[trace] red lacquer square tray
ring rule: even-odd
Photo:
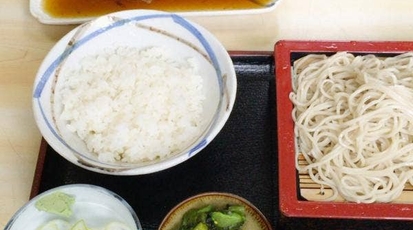
[[[359,54],[392,55],[413,50],[413,42],[365,42],[353,41],[349,42],[339,41],[279,41],[274,48],[275,52],[276,70],[276,83],[277,121],[279,164],[279,192],[280,210],[285,216],[294,217],[304,217],[362,219],[376,219],[413,220],[413,193],[405,194],[405,198],[403,202],[380,203],[373,203],[369,204],[340,201],[329,202],[325,201],[312,201],[302,197],[298,174],[295,165],[295,161],[294,124],[291,115],[293,106],[289,98],[289,95],[292,89],[291,80],[291,73],[292,63],[300,57],[312,53],[335,53],[341,51],[346,51]]]

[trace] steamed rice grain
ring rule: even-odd
[[[109,49],[99,54],[86,57],[81,60],[80,68],[63,70],[59,77],[65,81],[61,88],[56,90],[56,95],[62,102],[63,108],[58,118],[66,123],[68,129],[84,141],[90,152],[97,154],[100,161],[109,162],[140,162],[166,157],[175,153],[190,145],[202,131],[203,123],[202,117],[204,96],[202,78],[197,72],[197,66],[194,59],[182,60],[177,60],[169,53],[159,46],[141,50],[131,47],[119,47],[115,49]]]

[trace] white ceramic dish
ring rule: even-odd
[[[5,227],[5,230],[34,230],[53,220],[59,220],[74,225],[77,221],[82,220],[90,227],[95,228],[100,228],[111,223],[116,222],[124,224],[132,230],[141,230],[142,228],[139,220],[134,211],[126,201],[116,194],[104,188],[92,185],[82,184],[75,184],[71,185],[66,185],[54,188],[44,192],[33,198],[16,213]],[[61,216],[56,214],[38,210],[35,205],[38,200],[55,192],[61,192],[70,196],[74,197],[75,201],[72,207],[73,214],[68,217]]]
[[[67,18],[63,18],[55,17],[49,14],[42,6],[44,0],[30,0],[30,11],[33,16],[42,23],[47,24],[63,25],[72,24],[80,24],[86,22],[95,18],[96,17],[87,17]],[[274,3],[269,4],[268,6],[264,6],[260,8],[254,9],[232,10],[227,10],[221,9],[223,10],[199,11],[193,11],[173,12],[185,16],[204,16],[227,15],[253,14],[269,12],[273,10],[278,4],[280,0],[274,0]]]
[[[210,143],[223,127],[231,113],[235,99],[237,86],[235,72],[232,61],[228,53],[222,45],[213,35],[203,28],[178,15],[157,11],[134,10],[119,12],[101,17],[77,27],[61,39],[52,49],[46,57],[40,67],[34,83],[33,104],[35,119],[44,138],[54,150],[73,163],[89,170],[101,173],[117,175],[132,175],[145,174],[163,170],[176,165],[192,157]],[[55,83],[58,82],[59,71],[67,66],[76,66],[81,58],[90,55],[106,47],[117,47],[119,46],[127,46],[140,49],[155,46],[167,47],[177,57],[181,59],[192,57],[199,61],[199,73],[202,77],[207,100],[203,104],[204,110],[203,119],[206,123],[205,129],[192,145],[185,148],[182,152],[165,159],[133,164],[113,163],[103,163],[97,160],[96,154],[90,153],[82,140],[72,133],[58,128],[52,110]]]

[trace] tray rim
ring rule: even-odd
[[[40,145],[35,169],[31,188],[29,197],[30,201],[32,199],[39,194],[41,181],[43,173],[44,166],[48,145],[48,144],[44,138],[45,137],[41,137]]]
[[[307,201],[298,200],[299,189],[297,183],[297,176],[294,157],[289,157],[294,155],[294,140],[293,121],[291,115],[291,111],[293,107],[288,96],[291,91],[291,81],[286,79],[291,79],[291,56],[293,53],[330,52],[346,51],[365,54],[372,53],[376,54],[383,53],[392,53],[396,54],[413,50],[413,42],[407,41],[309,41],[287,40],[280,40],[274,45],[276,85],[277,121],[278,144],[279,182],[279,200],[280,210],[283,215],[290,217],[330,218],[349,219],[378,219],[413,220],[413,203],[383,203],[363,204],[343,202]]]

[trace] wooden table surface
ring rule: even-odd
[[[28,201],[40,144],[41,136],[33,118],[31,105],[32,85],[39,65],[49,50],[62,36],[76,26],[64,25],[55,26],[42,24],[30,15],[28,0],[0,0],[0,227],[4,227],[15,212]],[[413,40],[413,1],[405,0],[348,0],[344,1],[332,0],[281,0],[274,11],[258,14],[244,15],[188,17],[192,20],[210,30],[224,45],[229,50],[246,50],[271,51],[276,42],[283,39],[306,40],[337,40],[404,41]]]

